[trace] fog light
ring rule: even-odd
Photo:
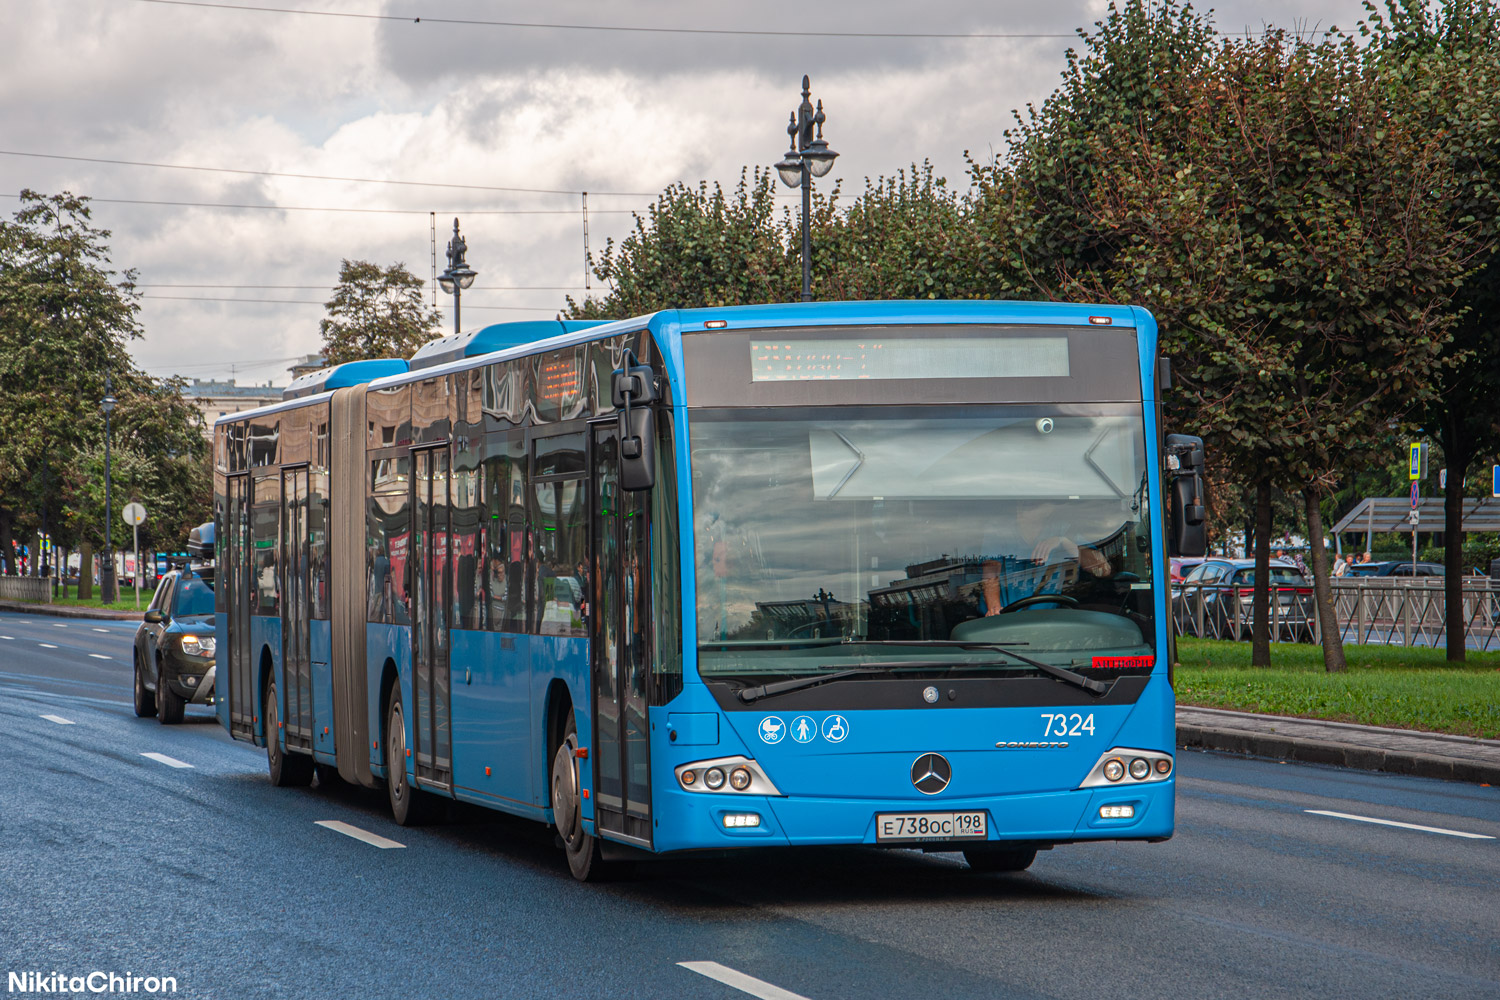
[[[681,783],[686,787],[690,787],[696,783],[697,779],[697,772],[692,770],[686,770],[681,773],[680,778]]]
[[[761,818],[759,814],[751,813],[726,813],[723,817],[723,825],[726,829],[737,828],[752,828],[760,826]]]
[[[1158,775],[1167,775],[1172,769],[1172,761],[1165,758],[1160,758],[1155,761],[1155,770]]]
[[[189,675],[180,676],[180,680],[187,686],[194,687],[197,685],[199,678]]]
[[[1104,764],[1103,774],[1108,781],[1116,782],[1122,779],[1125,773],[1125,768],[1123,764],[1120,760],[1112,758]]]
[[[716,767],[710,769],[705,773],[704,778],[705,786],[712,790],[717,790],[723,786],[725,781],[725,775],[722,769]]]
[[[1135,781],[1144,780],[1150,773],[1150,764],[1145,758],[1136,758],[1131,761],[1129,768],[1130,775]]]
[[[1121,805],[1105,805],[1100,807],[1099,814],[1100,818],[1109,819],[1129,819],[1134,817],[1134,806],[1129,804]]]
[[[750,772],[746,768],[740,767],[732,770],[729,775],[729,782],[733,789],[741,791],[746,789],[750,786],[752,779]]]

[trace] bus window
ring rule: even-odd
[[[524,597],[527,546],[526,533],[526,455],[523,437],[519,433],[492,436],[487,440],[483,469],[485,507],[481,514],[486,526],[486,583],[489,604],[488,627],[496,631],[520,632],[524,630]]]

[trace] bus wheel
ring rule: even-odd
[[[1017,872],[1026,870],[1034,861],[1037,853],[1036,849],[1010,849],[985,847],[965,849],[963,854],[971,870],[982,872]]]
[[[185,703],[183,699],[172,691],[163,676],[159,662],[156,677],[156,698],[159,721],[163,724],[178,724],[183,720]]]
[[[140,718],[148,717],[156,714],[156,705],[154,696],[144,687],[138,653],[133,656],[133,670],[134,678],[133,691],[135,715]]]
[[[264,697],[264,713],[268,767],[271,784],[276,787],[303,787],[310,784],[313,771],[311,758],[304,755],[286,753],[280,745],[279,708],[274,680],[268,680]]]
[[[394,819],[400,826],[415,826],[426,822],[430,815],[432,799],[427,794],[413,787],[408,779],[406,768],[407,754],[404,715],[399,691],[392,691],[385,736],[386,750],[388,798]]]
[[[612,867],[601,859],[598,840],[583,829],[581,814],[581,799],[576,752],[578,748],[576,728],[570,713],[561,743],[554,756],[551,774],[551,798],[555,824],[573,876],[580,881],[601,881],[614,874]]]

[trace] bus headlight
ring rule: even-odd
[[[1160,752],[1117,747],[1109,750],[1097,761],[1079,787],[1083,788],[1164,781],[1172,775],[1174,767],[1173,759],[1170,754]]]
[[[682,790],[697,793],[722,794],[744,794],[770,796],[782,796],[779,791],[766,775],[758,763],[744,756],[735,756],[701,761],[677,766],[674,771]]]

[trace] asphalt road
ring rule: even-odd
[[[134,718],[130,705],[130,624],[0,615],[0,973],[174,975],[182,997],[679,997],[683,998],[1010,997],[1500,997],[1500,839],[1500,824],[1500,789],[1185,752],[1179,759],[1178,831],[1171,843],[1058,847],[1021,875],[975,875],[954,855],[848,850],[654,863],[625,883],[577,885],[548,834],[535,825],[465,808],[439,826],[402,830],[387,817],[382,794],[343,786],[279,791],[266,783],[263,751],[231,742],[203,708],[177,728]],[[315,823],[331,820],[405,845],[385,850]],[[1311,810],[1439,828],[1449,834],[1370,823]]]

